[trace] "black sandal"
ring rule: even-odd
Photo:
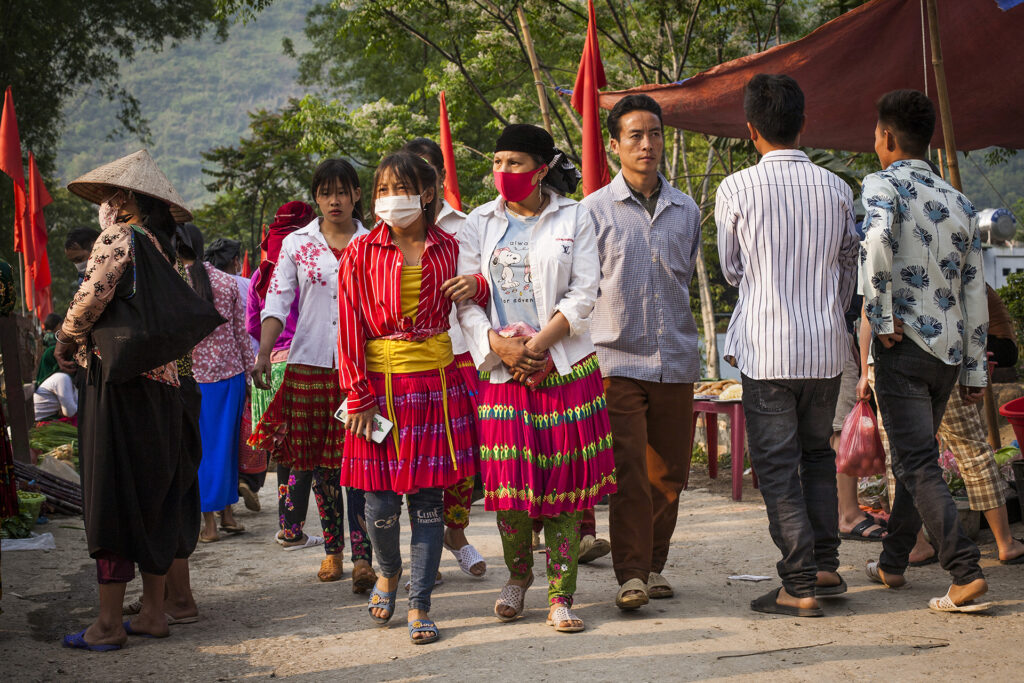
[[[840,532],[839,537],[843,540],[852,540],[872,542],[882,540],[886,531],[872,516],[868,515],[852,528],[850,532]],[[868,534],[863,533],[873,526],[879,526]]]
[[[824,617],[824,612],[819,608],[802,608],[779,604],[777,598],[783,587],[780,587],[756,599],[751,601],[750,605],[752,610],[764,613],[800,617]]]
[[[834,597],[846,593],[848,589],[848,586],[843,577],[839,574],[840,583],[835,585],[827,586],[815,586],[815,597]]]

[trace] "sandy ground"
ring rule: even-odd
[[[775,580],[758,584],[727,580],[733,574],[773,575],[777,552],[770,540],[760,496],[748,486],[741,503],[728,498],[726,479],[711,481],[695,471],[685,493],[666,576],[676,587],[676,597],[655,602],[637,613],[621,614],[614,605],[615,584],[609,557],[581,568],[576,608],[588,626],[585,634],[558,634],[544,624],[546,600],[542,586],[529,590],[525,619],[502,625],[492,615],[493,602],[506,577],[493,515],[474,505],[469,536],[491,566],[483,580],[462,575],[448,552],[441,563],[446,582],[435,590],[432,615],[442,629],[442,640],[430,646],[414,646],[408,641],[402,601],[391,628],[376,627],[367,617],[364,597],[351,594],[347,561],[345,579],[333,584],[318,583],[315,574],[322,556],[320,548],[286,553],[270,540],[276,526],[275,486],[262,489],[263,513],[238,513],[249,532],[215,544],[201,545],[192,558],[194,590],[202,612],[199,624],[172,627],[169,640],[132,639],[119,653],[94,654],[60,648],[60,636],[87,626],[96,611],[95,568],[87,556],[80,522],[64,518],[51,522],[58,550],[3,554],[4,613],[0,618],[0,677],[6,680],[230,680],[252,678],[390,681],[518,679],[607,681],[783,678],[787,680],[1020,680],[1024,659],[1024,567],[999,566],[988,530],[980,539],[994,607],[987,615],[937,614],[926,609],[927,598],[944,594],[949,578],[937,565],[910,570],[911,588],[896,592],[867,582],[861,567],[879,551],[875,543],[846,542],[841,548],[841,570],[851,587],[847,596],[825,603],[825,619],[795,619],[751,613],[748,602],[778,584]],[[607,535],[607,507],[598,508],[599,533]],[[142,590],[138,579],[129,588],[129,598]],[[309,529],[319,528],[311,506]]]

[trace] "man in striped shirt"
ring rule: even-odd
[[[728,331],[724,356],[742,372],[743,402],[751,462],[759,479],[773,540],[783,555],[777,567],[783,586],[751,602],[752,610],[807,617],[823,615],[815,596],[844,593],[847,586],[838,574],[838,517],[835,454],[829,443],[847,342],[844,315],[854,289],[858,248],[852,191],[839,177],[815,165],[797,148],[804,123],[804,96],[797,83],[789,76],[758,74],[746,86],[744,105],[751,140],[762,158],[758,164],[725,178],[717,191],[716,208],[721,268],[726,279],[740,291]]]

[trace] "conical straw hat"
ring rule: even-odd
[[[143,149],[92,170],[66,185],[69,191],[94,203],[100,204],[109,198],[116,189],[129,190],[165,201],[170,207],[173,218],[179,223],[192,221],[192,214],[183,200],[146,150]]]

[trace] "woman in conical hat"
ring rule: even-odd
[[[91,171],[68,185],[68,190],[100,205],[101,233],[90,256],[83,283],[71,303],[57,337],[55,356],[63,368],[84,367],[86,376],[80,396],[80,448],[86,531],[90,554],[96,560],[100,602],[100,616],[86,629],[63,639],[66,647],[100,651],[119,649],[131,634],[166,636],[165,591],[173,582],[164,580],[176,559],[187,558],[196,545],[198,528],[198,490],[195,484],[198,459],[187,451],[189,422],[185,407],[193,397],[184,394],[177,367],[173,361],[120,383],[103,381],[103,363],[92,342],[92,329],[108,306],[120,305],[115,295],[125,274],[130,272],[140,249],[174,262],[173,238],[177,220],[189,220],[192,215],[145,149]],[[123,627],[121,616],[126,583],[134,577],[134,565],[138,563],[143,579],[143,598],[139,614]]]

